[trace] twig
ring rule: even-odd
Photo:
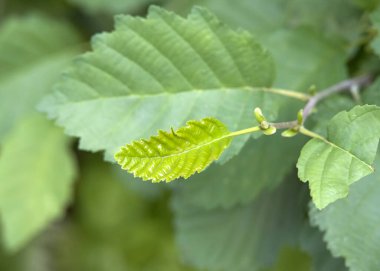
[[[324,90],[323,90],[310,98],[308,102],[305,106],[303,110],[303,121],[305,122],[315,106],[316,106],[318,102],[331,95],[337,93],[347,90],[349,90],[354,86],[358,87],[362,87],[368,85],[372,80],[372,76],[368,75],[363,75],[365,76],[362,76],[343,81]]]
[[[303,120],[302,125],[310,115],[315,106],[322,100],[334,94],[344,91],[349,90],[353,87],[357,87],[360,88],[367,85],[371,83],[373,79],[371,75],[364,75],[362,76],[346,80],[339,83],[321,91],[316,94],[309,99],[307,103],[303,109]],[[278,129],[287,129],[296,127],[299,124],[297,120],[292,121],[275,123],[270,123],[270,125]]]

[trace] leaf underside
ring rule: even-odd
[[[147,18],[124,16],[117,16],[115,32],[96,35],[92,41],[93,51],[79,57],[56,86],[55,94],[46,98],[40,106],[41,110],[48,113],[50,117],[56,118],[59,125],[64,126],[67,134],[80,137],[80,148],[93,151],[105,150],[106,159],[112,161],[114,154],[121,145],[154,134],[157,130],[183,126],[188,119],[200,119],[210,116],[219,119],[231,129],[237,130],[252,126],[252,111],[254,107],[259,106],[266,109],[265,113],[272,122],[276,117],[280,101],[272,96],[281,96],[267,92],[263,87],[269,87],[273,81],[274,67],[272,59],[268,52],[262,48],[248,32],[232,30],[218,21],[216,17],[203,8],[196,7],[186,19],[157,7],[151,7]],[[233,142],[223,157],[223,162],[238,153],[249,136],[242,136]]]
[[[338,114],[328,123],[327,136],[326,140],[314,139],[310,140],[303,148],[297,164],[299,178],[304,182],[308,181],[310,188],[313,201],[318,209],[322,209],[336,200],[347,196],[350,185],[365,176],[373,172],[373,168],[371,165],[374,160],[376,154],[380,133],[380,107],[369,105],[357,106],[348,112],[342,112]]]
[[[206,118],[199,121],[188,121],[185,127],[182,127],[176,131],[172,130],[172,132],[159,131],[158,136],[153,136],[148,140],[139,140],[125,146],[114,157],[123,168],[144,180],[151,180],[154,182],[164,181],[169,182],[180,177],[187,178],[196,172],[202,172],[210,163],[219,158],[224,149],[228,147],[231,141],[231,137],[227,137],[230,133],[223,123],[213,118]]]

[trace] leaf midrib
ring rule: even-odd
[[[84,100],[74,101],[70,101],[64,104],[58,104],[63,106],[66,105],[79,104],[95,102],[101,100],[113,100],[134,98],[137,99],[150,97],[170,95],[179,95],[187,93],[194,93],[211,92],[236,91],[259,92],[265,92],[275,94],[297,100],[306,101],[309,99],[309,96],[303,93],[295,91],[283,89],[264,87],[258,87],[240,86],[242,87],[237,87],[225,88],[227,87],[208,89],[199,89],[187,90],[176,92],[163,92],[152,94],[141,94],[143,95],[132,94],[113,96],[102,96],[94,97]]]
[[[227,134],[220,137],[204,143],[198,145],[194,145],[194,146],[188,149],[184,149],[186,150],[176,152],[169,155],[157,156],[142,157],[138,156],[127,156],[126,154],[126,157],[133,159],[146,160],[157,159],[166,159],[172,157],[184,155],[188,153],[215,143],[219,141],[223,140],[232,136],[232,132]]]
[[[374,172],[374,168],[369,164],[362,160],[354,154],[348,151],[325,138],[317,138],[315,139],[323,142],[329,145],[334,148],[335,148],[343,152],[348,155],[354,159],[355,159],[367,167],[372,172]]]

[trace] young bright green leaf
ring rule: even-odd
[[[122,168],[145,180],[151,180],[154,182],[164,181],[168,182],[181,177],[187,178],[197,172],[203,171],[210,163],[219,158],[222,153],[229,145],[232,139],[226,126],[221,122],[214,118],[206,118],[199,121],[188,121],[185,127],[182,127],[176,131],[166,132],[161,130],[157,136],[153,136],[148,140],[139,140],[125,146],[115,155],[115,158]]]
[[[380,239],[380,212],[379,208],[380,202],[380,192],[379,171],[375,171],[375,173],[367,177],[362,181],[352,185],[350,193],[348,197],[339,201],[323,210],[319,211],[315,208],[311,208],[310,213],[312,223],[318,226],[324,232],[324,238],[329,248],[335,256],[341,256],[345,258],[346,265],[353,271],[366,270],[380,270],[380,249],[379,245]],[[375,166],[380,167],[380,160],[378,156],[375,162]]]
[[[56,88],[56,93],[46,98],[40,107],[64,127],[68,134],[80,137],[80,148],[93,151],[106,150],[106,160],[112,161],[114,154],[120,146],[137,139],[148,137],[160,129],[176,128],[184,125],[186,120],[203,118],[212,116],[220,120],[233,130],[240,130],[253,125],[252,110],[256,107],[261,107],[270,122],[275,120],[280,102],[277,94],[263,87],[270,86],[274,76],[273,62],[268,52],[261,47],[248,32],[232,30],[218,21],[216,17],[203,8],[195,8],[189,16],[185,19],[157,7],[151,7],[147,19],[125,16],[117,17],[115,32],[97,35],[93,40],[93,51],[82,56],[72,65]],[[238,153],[249,136],[237,137],[222,157],[224,161]]]
[[[35,110],[36,103],[40,100],[42,96],[51,91],[52,83],[59,78],[58,76],[65,64],[70,61],[75,54],[79,52],[79,48],[73,48],[80,40],[75,32],[69,25],[46,17],[41,15],[29,15],[22,17],[13,17],[2,22],[0,29],[0,123],[0,142],[2,141],[6,133],[10,131],[17,121]]]
[[[17,126],[5,139],[0,157],[0,207],[4,245],[9,250],[14,252],[19,249],[39,233],[53,220],[61,215],[70,198],[71,186],[75,173],[75,169],[69,148],[69,141],[62,131],[54,126],[40,115],[31,115],[21,122]]]
[[[202,270],[256,271],[274,264],[282,247],[296,246],[297,237],[304,218],[303,212],[305,201],[304,191],[295,181],[288,180],[275,190],[263,193],[252,202],[246,205],[237,205],[230,209],[217,208],[208,210],[194,206],[182,200],[181,195],[176,194],[172,203],[175,215],[175,221],[177,236],[177,241],[183,254],[185,261]]]
[[[299,178],[304,182],[309,182],[309,184],[313,201],[318,209],[322,209],[338,199],[347,197],[350,185],[365,176],[372,173],[374,170],[371,164],[374,160],[376,154],[380,133],[380,108],[376,106],[364,105],[366,106],[357,106],[348,112],[342,112],[338,114],[329,122],[327,130],[327,139],[321,139],[316,138],[309,141],[303,148],[297,164]]]

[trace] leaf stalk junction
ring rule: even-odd
[[[249,128],[233,132],[231,132],[227,137],[232,137],[245,134],[261,131],[266,135],[271,135],[276,133],[277,129],[286,129],[281,135],[285,137],[293,137],[299,133],[314,138],[325,140],[322,136],[309,130],[304,127],[304,123],[311,114],[318,103],[331,95],[345,91],[350,91],[354,96],[355,100],[358,100],[358,92],[357,90],[371,83],[373,79],[371,75],[363,75],[361,76],[342,81],[323,90],[311,96],[300,93],[296,97],[302,100],[307,100],[306,106],[298,111],[297,118],[298,119],[284,122],[268,122],[260,108],[255,108],[254,113],[257,121],[259,125]],[[273,89],[274,92],[295,93],[297,92],[279,89]]]

